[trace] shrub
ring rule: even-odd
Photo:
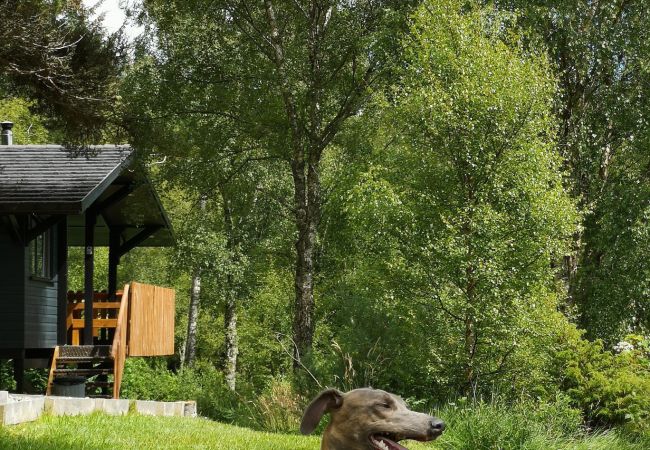
[[[222,373],[210,364],[200,361],[192,368],[186,368],[176,373],[168,370],[165,359],[155,359],[129,358],[126,363],[121,393],[122,397],[127,398],[166,401],[189,400],[196,400],[199,414],[220,421],[232,422],[242,415],[237,398],[226,386]]]
[[[582,425],[581,412],[571,406],[571,398],[561,395],[553,402],[537,402],[530,400],[521,400],[513,403],[503,398],[499,398],[488,402],[481,401],[469,402],[464,399],[446,405],[433,413],[447,422],[447,430],[436,442],[435,448],[461,450],[493,449],[508,450],[522,449],[531,450],[638,450],[650,448],[650,434],[631,434],[618,430],[590,432]]]
[[[558,353],[556,357],[561,374],[561,386],[570,397],[575,405],[582,410],[588,423],[593,426],[603,427],[622,426],[631,431],[636,432],[650,430],[650,362],[647,340],[637,336],[629,336],[624,345],[619,345],[620,353],[615,353],[604,349],[601,341],[590,342],[581,338],[571,340],[565,350]]]
[[[32,394],[44,394],[46,390],[49,372],[48,369],[26,369],[24,374],[25,386],[24,385],[25,392]],[[13,364],[12,360],[0,360],[0,390],[12,391],[16,389],[16,384],[13,375]]]
[[[10,391],[14,390],[16,386],[15,381],[13,377],[13,365],[11,360],[0,360],[0,390],[5,390]]]
[[[198,360],[193,367],[174,372],[167,368],[165,359],[157,359],[129,358],[126,363],[121,393],[124,398],[165,401],[196,400],[199,414],[212,419],[273,432],[296,432],[299,426],[305,399],[297,393],[291,383],[283,378],[271,379],[261,393],[257,393],[243,381],[239,381],[237,393],[230,391],[227,387],[222,372],[206,361]]]

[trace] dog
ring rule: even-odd
[[[362,388],[343,393],[335,389],[324,390],[310,403],[303,414],[300,430],[301,434],[311,434],[326,413],[331,414],[331,420],[323,435],[321,450],[409,450],[397,442],[407,439],[422,441],[431,441],[441,435],[445,428],[444,422],[438,418],[409,410],[405,403],[400,397],[381,390],[366,388]]]

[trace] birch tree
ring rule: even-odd
[[[493,11],[460,0],[426,1],[414,17],[411,36],[406,40],[402,76],[390,95],[378,96],[375,110],[381,118],[373,130],[363,132],[356,158],[345,159],[327,185],[334,191],[329,210],[342,237],[333,242],[329,239],[329,264],[335,265],[329,292],[341,298],[329,310],[339,340],[347,344],[359,371],[363,366],[374,369],[386,385],[426,381],[429,391],[442,390],[453,395],[477,395],[500,385],[504,391],[526,390],[544,378],[549,349],[569,322],[556,311],[564,292],[555,282],[555,271],[548,262],[557,255],[563,255],[578,218],[570,198],[562,188],[561,159],[554,145],[555,118],[552,109],[554,81],[544,56],[526,54],[521,48],[507,46],[498,38],[500,18]],[[346,180],[340,189],[331,180]],[[357,124],[363,130],[367,120]]]
[[[515,24],[528,31],[526,40],[531,48],[546,48],[558,80],[559,89],[555,109],[559,122],[557,143],[569,175],[564,182],[578,202],[583,216],[582,225],[575,235],[572,251],[564,257],[564,275],[568,288],[567,305],[576,308],[580,325],[586,328],[589,336],[615,343],[629,332],[646,333],[650,327],[648,279],[647,236],[650,231],[646,221],[648,200],[646,159],[650,117],[648,104],[650,76],[647,63],[650,52],[650,8],[644,0],[559,0],[511,1],[494,1],[498,9],[515,12]]]
[[[178,45],[192,43],[182,73],[184,79],[200,86],[210,86],[216,97],[207,102],[195,97],[179,110],[201,112],[211,117],[229,120],[237,134],[246,135],[255,146],[284,161],[293,181],[292,207],[295,225],[294,312],[293,323],[294,359],[297,365],[311,348],[314,332],[314,287],[317,274],[318,229],[321,216],[322,194],[320,177],[322,158],[349,118],[359,113],[375,89],[380,89],[390,71],[399,47],[399,36],[404,29],[411,2],[388,0],[360,0],[355,2],[330,0],[290,1],[215,0],[209,2],[187,1],[163,2],[145,1],[142,18],[160,29],[183,29],[184,41],[171,42],[172,35],[161,37],[161,44]]]

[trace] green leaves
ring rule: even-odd
[[[53,142],[46,127],[46,119],[43,117],[29,110],[35,105],[31,102],[21,98],[0,99],[0,121],[10,121],[14,123],[13,134],[13,142],[15,145],[34,144],[41,144]]]
[[[408,360],[411,368],[415,361],[419,376],[438,381],[449,392],[479,390],[505,379],[532,386],[517,374],[523,369],[542,380],[545,362],[543,343],[550,340],[565,320],[554,312],[562,293],[555,282],[550,258],[564,252],[578,220],[574,205],[563,189],[559,155],[554,151],[552,103],[555,86],[546,59],[506,45],[490,31],[495,12],[474,8],[464,10],[460,2],[427,2],[414,14],[411,36],[404,42],[406,59],[399,81],[387,101],[380,103],[377,133],[367,133],[372,149],[345,165],[354,175],[345,175],[340,205],[345,222],[344,260],[343,295],[354,298],[355,309],[334,303],[355,317],[354,331],[382,320],[400,338],[365,330],[366,347],[377,338],[387,346],[397,340],[419,343],[412,347],[417,357],[404,348],[386,370],[386,376]],[[358,348],[363,339],[350,337]],[[366,118],[359,128],[373,123]]]

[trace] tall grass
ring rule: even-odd
[[[441,438],[432,444],[420,445],[413,442],[406,446],[410,449],[435,448],[448,450],[513,449],[544,450],[548,449],[641,450],[650,449],[650,434],[627,434],[620,430],[589,430],[584,427],[581,412],[571,406],[568,397],[559,396],[554,402],[546,403],[531,400],[519,401],[496,397],[487,401],[471,401],[461,399],[439,407],[433,413],[447,422],[447,429]],[[303,409],[309,399],[301,396],[289,379],[273,379],[260,393],[241,383],[236,395],[227,389],[221,372],[210,365],[202,364],[174,375],[161,365],[152,366],[134,358],[127,366],[123,395],[133,398],[164,400],[197,399],[200,414],[216,420],[262,431],[293,434],[297,433]],[[423,409],[424,402],[414,402],[413,409]],[[328,419],[324,419],[317,430],[318,433],[325,428]]]
[[[252,405],[250,417],[254,428],[266,431],[288,433],[294,432],[299,429],[303,407],[305,400],[300,395],[296,394],[290,382],[286,380],[274,380]]]
[[[462,400],[444,406],[433,412],[447,422],[447,430],[436,443],[436,448],[459,450],[478,450],[485,449],[512,450],[516,449],[537,450],[562,449],[617,450],[644,450],[650,448],[650,435],[633,435],[614,430],[589,430],[583,427],[580,412],[570,407],[566,399],[560,398],[554,403],[517,402],[512,404],[501,400],[467,402]]]

